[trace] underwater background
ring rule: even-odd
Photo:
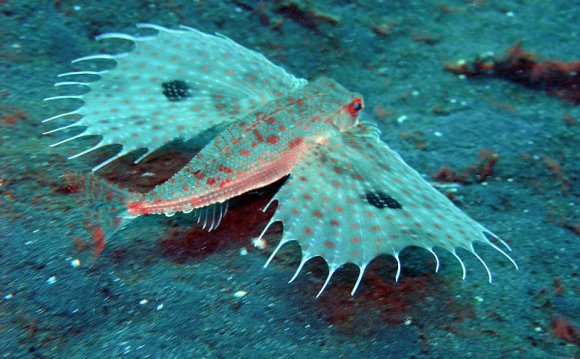
[[[7,358],[462,358],[578,358],[579,287],[578,272],[580,141],[580,88],[574,62],[580,61],[580,1],[243,1],[2,1],[0,10],[0,357]],[[134,25],[142,21],[173,28],[183,24],[208,33],[218,32],[259,53],[296,76],[311,79],[326,75],[365,97],[364,119],[378,123],[384,140],[414,168],[438,185],[460,208],[508,242],[519,271],[491,248],[479,248],[495,277],[491,286],[478,259],[466,254],[467,279],[462,282],[460,265],[449,253],[440,253],[441,269],[435,275],[433,255],[422,249],[407,249],[402,253],[403,273],[395,283],[396,261],[391,257],[377,258],[369,268],[355,297],[349,295],[359,271],[349,265],[339,271],[320,298],[315,298],[327,275],[324,260],[312,260],[295,282],[287,284],[301,258],[298,246],[286,245],[267,270],[262,267],[280,238],[281,226],[267,236],[265,249],[253,244],[272,214],[260,211],[277,189],[271,187],[244,195],[235,202],[219,229],[208,234],[184,215],[141,217],[116,235],[96,262],[77,244],[84,224],[75,189],[66,180],[67,174],[87,172],[106,155],[105,151],[72,160],[65,159],[88,145],[91,138],[50,149],[60,134],[41,135],[56,126],[41,120],[79,107],[75,101],[43,102],[43,98],[63,94],[53,87],[58,74],[75,70],[70,60],[95,53],[114,53],[131,50],[126,41],[94,41],[94,36],[105,32],[140,33]],[[136,167],[127,162],[103,168],[102,174],[108,178],[127,173],[143,174],[147,169],[177,170],[204,144],[199,140],[170,144]],[[569,69],[566,79],[556,70]]]

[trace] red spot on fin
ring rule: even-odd
[[[291,141],[290,140],[289,147],[292,149],[302,144],[303,140],[303,138],[299,137],[295,139]]]
[[[264,139],[261,134],[259,130],[255,129],[254,128],[253,133],[256,138],[258,142],[264,142]]]

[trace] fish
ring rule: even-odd
[[[44,100],[78,99],[84,103],[78,109],[48,117],[44,123],[74,118],[78,121],[44,132],[49,135],[71,128],[84,128],[81,132],[54,143],[54,147],[85,136],[101,136],[97,144],[68,158],[73,159],[109,145],[121,145],[119,152],[92,168],[85,181],[85,222],[98,258],[110,238],[134,219],[142,215],[188,213],[209,231],[217,229],[227,212],[228,200],[288,177],[263,211],[276,204],[276,209],[257,240],[262,239],[273,223],[283,222],[282,238],[263,266],[268,266],[281,248],[289,242],[297,242],[301,250],[301,260],[290,282],[294,281],[310,259],[321,256],[328,266],[328,274],[317,296],[322,294],[336,271],[347,263],[355,264],[360,272],[350,294],[355,294],[371,261],[379,255],[391,255],[397,262],[396,281],[402,272],[400,253],[409,246],[423,248],[434,256],[438,272],[440,262],[435,249],[447,251],[457,258],[465,280],[466,268],[457,250],[466,250],[479,260],[492,283],[492,272],[473,246],[477,242],[492,247],[518,268],[517,263],[506,253],[512,250],[506,242],[463,212],[412,168],[381,139],[381,133],[374,123],[361,119],[365,105],[361,94],[351,91],[332,79],[323,77],[310,81],[296,77],[258,53],[242,46],[225,36],[208,34],[187,26],[174,29],[141,22],[137,27],[149,33],[140,36],[121,33],[108,33],[97,36],[97,40],[113,39],[129,41],[135,47],[127,53],[90,55],[72,61],[78,63],[103,60],[115,62],[113,69],[69,72],[57,75],[68,80],[54,84],[59,87],[88,87],[89,91],[81,95],[53,96]],[[133,151],[144,151],[136,163],[169,142],[179,139],[189,139],[218,126],[223,129],[171,178],[145,193],[134,192],[99,177],[97,171]],[[74,79],[96,75],[99,80],[84,82]]]

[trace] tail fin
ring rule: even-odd
[[[119,230],[125,227],[134,217],[129,217],[127,209],[127,202],[132,201],[139,198],[142,195],[125,188],[121,185],[115,184],[90,173],[85,177],[79,176],[75,176],[81,191],[83,195],[80,201],[84,214],[84,225],[86,230],[91,237],[91,241],[87,242],[77,238],[75,241],[80,251],[92,247],[94,261],[98,258],[104,249],[106,242]]]

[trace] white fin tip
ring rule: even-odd
[[[81,75],[95,75],[99,76],[109,71],[77,71],[75,72],[71,72],[63,73],[56,76],[59,77],[74,76]]]
[[[134,164],[137,164],[147,157],[148,155],[152,153],[152,151],[147,148],[145,153],[137,158],[134,162]]]
[[[57,96],[45,98],[44,97],[43,101],[50,101],[64,99],[83,99],[83,96],[81,95],[66,95],[62,96]]]
[[[438,273],[440,266],[440,262],[438,257],[435,252],[434,252],[432,248],[427,248],[428,251],[432,253],[435,258],[436,262],[436,266],[435,273]]]
[[[492,276],[491,272],[486,264],[483,260],[476,252],[472,245],[471,250],[471,252],[482,264],[486,271],[488,275],[488,280],[491,285],[492,282]]]
[[[395,279],[397,283],[398,282],[401,272],[401,264],[400,260],[398,256],[398,254],[397,252],[394,256],[397,262],[397,270]]]
[[[94,172],[98,171],[98,170],[126,154],[126,152],[122,151],[121,152],[114,156],[104,161],[96,166],[92,168],[92,172]]]
[[[216,224],[215,228],[218,228],[220,225],[222,221],[224,214],[223,215],[223,210],[222,206],[224,205],[221,201],[219,204],[218,202],[219,210],[219,215],[218,220]]]
[[[176,34],[183,33],[183,31],[172,29],[171,29],[161,26],[149,23],[137,23],[136,26],[138,28],[145,28],[152,29],[156,30],[160,32],[171,33]]]
[[[104,33],[99,35],[95,36],[95,40],[100,41],[100,40],[111,39],[121,39],[130,41],[135,42],[139,40],[137,37],[128,34],[118,33]]]
[[[208,217],[208,207],[205,207],[204,214],[204,220],[203,224],[202,229],[205,229],[207,225],[208,221],[207,223]]]
[[[487,229],[483,227],[482,226],[482,231],[489,234],[490,235],[496,239],[501,243],[510,251],[512,251],[511,247],[503,240],[502,240],[500,236],[499,236]]]
[[[310,259],[303,255],[300,263],[291,279],[287,282],[290,283],[292,283],[298,276],[304,266],[309,259]]]
[[[60,118],[71,115],[77,114],[79,113],[78,110],[76,110],[74,111],[68,112],[53,116],[49,118],[42,120],[43,124],[45,122],[47,122]]]
[[[180,25],[179,28],[185,30],[190,31],[188,32],[193,32],[200,35],[207,36],[208,34],[203,33],[198,30],[188,26],[184,25]]]
[[[96,145],[88,149],[76,154],[72,156],[68,157],[68,159],[72,159],[77,158],[82,156],[99,148],[103,147],[103,145],[99,144]]]
[[[360,271],[354,286],[351,292],[351,296],[354,296],[362,280],[364,273],[366,269],[366,265],[362,265],[364,266],[360,266],[359,269]]]
[[[216,221],[215,222],[216,210],[216,205],[213,205],[212,211],[212,215],[211,224],[208,230],[208,232],[210,232],[214,229],[218,227],[216,225],[215,227]]]
[[[228,212],[229,206],[229,202],[227,199],[225,202],[225,209],[223,215],[223,216],[227,216],[226,215]]]
[[[65,143],[73,140],[87,135],[83,133],[79,133],[81,134],[76,135],[61,141],[50,145],[50,147],[55,147]]]
[[[336,270],[336,267],[330,267],[329,265],[329,272],[327,277],[322,287],[316,296],[316,298],[319,298],[329,283],[332,277],[332,276]]]
[[[488,243],[488,244],[498,251],[512,263],[516,269],[517,270],[519,270],[519,268],[516,262],[505,252],[500,248],[491,242]]]
[[[73,64],[78,62],[92,60],[116,60],[118,56],[119,55],[101,54],[95,54],[97,55],[92,55],[81,57],[71,61]]]
[[[273,259],[282,246],[286,243],[285,241],[281,240],[280,242],[274,250],[264,265],[264,268],[266,268],[270,263]]]
[[[271,224],[275,222],[274,218],[271,218],[269,222],[266,225],[259,236],[258,237],[258,241],[260,241],[265,234],[267,230],[268,230],[271,225]]]
[[[44,135],[45,135],[53,133],[64,130],[69,128],[79,126],[75,123],[74,123],[61,127],[48,131],[41,133]]]
[[[457,254],[455,250],[453,249],[451,252],[453,256],[457,257],[456,258],[459,262],[461,266],[463,274],[462,277],[463,280],[465,280],[466,276],[466,269],[464,264],[461,259]]]
[[[275,195],[266,205],[262,210],[263,213],[265,213],[269,207],[276,199]]]
[[[66,86],[86,86],[90,87],[90,83],[82,82],[68,81],[64,81],[66,82],[58,82],[54,84],[55,87]]]

